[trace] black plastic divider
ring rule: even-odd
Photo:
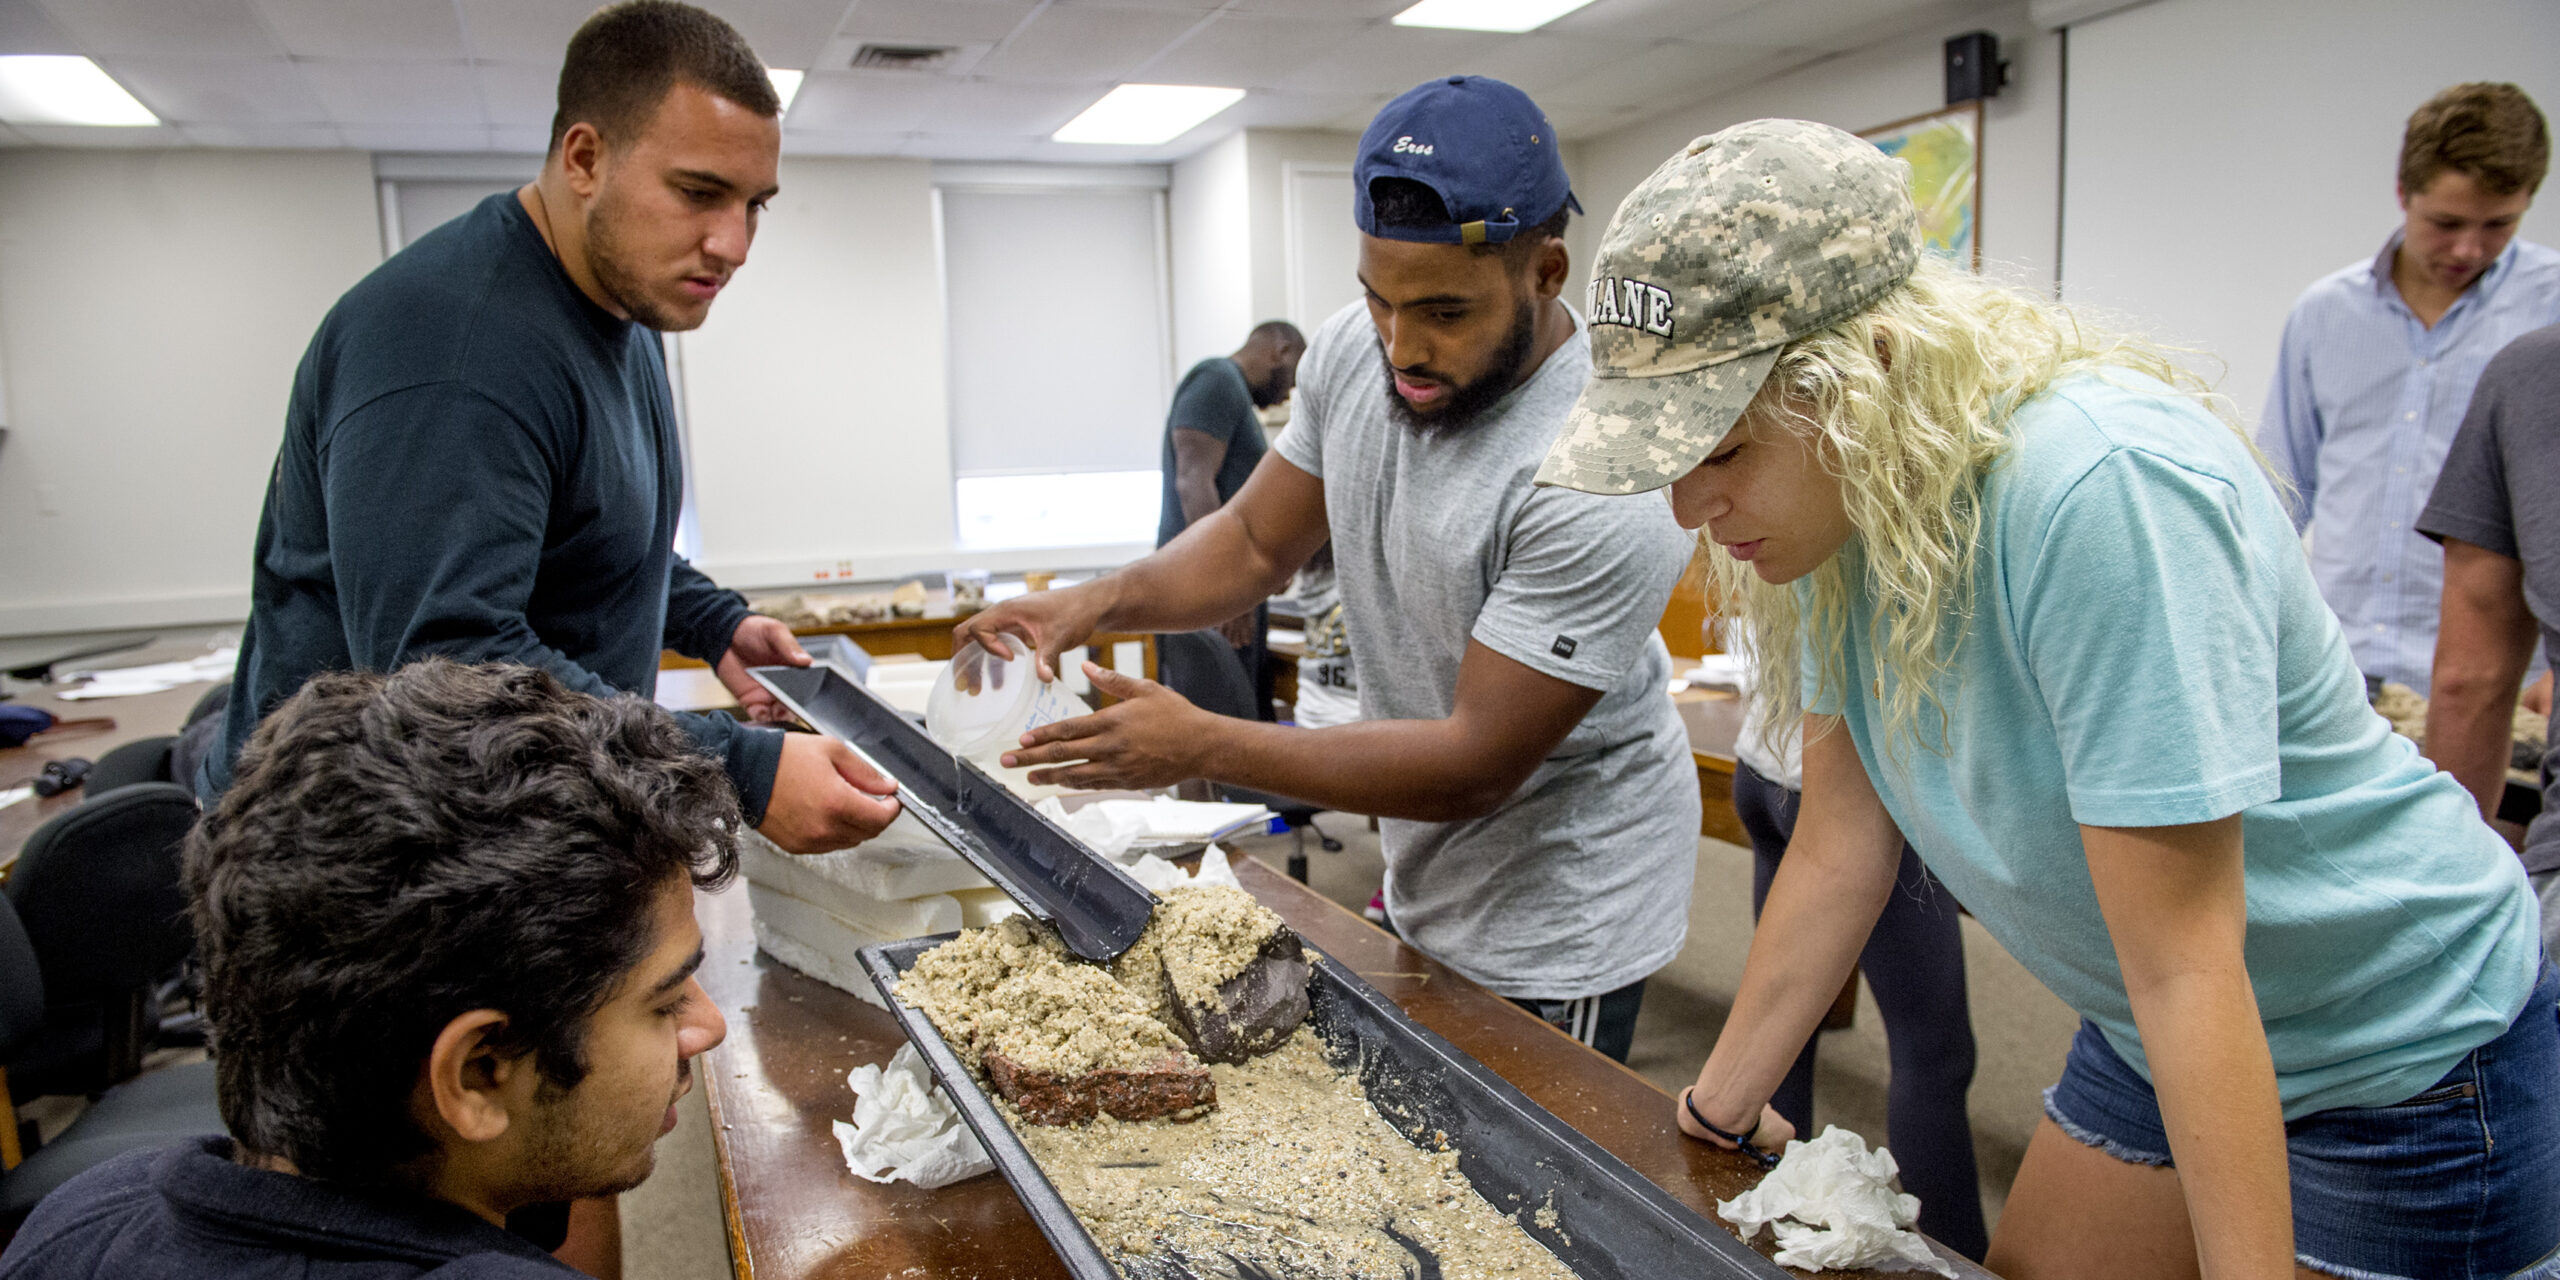
[[[1595,1279],[1782,1277],[1786,1272],[1666,1193],[1444,1039],[1415,1023],[1374,987],[1312,948],[1311,1022],[1336,1067],[1355,1072],[1381,1116],[1419,1147],[1438,1149],[1438,1134],[1459,1151],[1459,1169],[1496,1211],[1506,1213],[1579,1276]],[[897,1001],[893,984],[924,953],[955,934],[863,948],[859,958],[909,1038],[1076,1280],[1124,1280],[925,1013]],[[1175,1280],[1193,1274],[1159,1257],[1133,1261],[1127,1280]],[[1536,1211],[1551,1207],[1554,1225],[1540,1226]],[[1446,1268],[1425,1274],[1462,1275]]]
[[[1125,951],[1142,933],[1158,900],[1121,868],[1094,853],[969,760],[955,757],[886,701],[827,667],[754,667],[749,673],[811,727],[854,745],[899,783],[903,805],[1033,916],[1052,925],[1071,951],[1090,960],[1110,960]]]

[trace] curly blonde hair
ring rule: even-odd
[[[2018,407],[2071,373],[2113,369],[2146,377],[2193,398],[2247,440],[2226,400],[2173,361],[2171,349],[2098,328],[2056,302],[1970,274],[1925,254],[1910,277],[1871,308],[1786,346],[1749,412],[1818,438],[1820,464],[1837,479],[1854,533],[1847,546],[1799,582],[1774,586],[1718,547],[1708,553],[1712,596],[1754,654],[1799,656],[1810,645],[1817,685],[1806,690],[1800,659],[1763,661],[1754,692],[1773,751],[1812,699],[1837,700],[1847,695],[1844,641],[1852,626],[1865,625],[1868,645],[1887,676],[1879,754],[1900,761],[1913,746],[1944,753],[1948,694],[1942,687],[1971,618],[1972,578],[1983,525],[1979,499],[1983,482],[2011,446],[2009,419]]]

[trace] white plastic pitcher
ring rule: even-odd
[[[1091,709],[1059,683],[1036,679],[1036,656],[1027,642],[1012,636],[1013,659],[997,661],[973,641],[961,646],[928,696],[926,719],[927,733],[941,746],[978,764],[1017,794],[1031,801],[1066,792],[1067,788],[1030,784],[1027,769],[1007,768],[999,764],[1002,754],[1019,747],[1021,735],[1040,726],[1089,714]],[[961,680],[974,671],[977,685],[974,691],[962,689]]]

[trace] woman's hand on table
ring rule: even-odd
[[[1756,1128],[1727,1127],[1708,1105],[1695,1099],[1696,1085],[1684,1090],[1674,1101],[1675,1120],[1683,1134],[1727,1150],[1741,1150],[1738,1144],[1709,1130],[1698,1118],[1703,1114],[1713,1123],[1731,1133],[1740,1133],[1759,1152],[1773,1155],[1782,1151],[1787,1143],[1797,1136],[1792,1124],[1767,1103],[1760,1104]]]
[[[1153,681],[1131,677],[1089,661],[1082,667],[1096,690],[1120,700],[1098,713],[1041,726],[1023,735],[1022,746],[1001,756],[1006,767],[1035,767],[1028,779],[1036,785],[1056,785],[1080,789],[1149,789],[1204,776],[1202,764],[1221,717],[1202,710],[1177,693]]]

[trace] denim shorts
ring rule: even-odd
[[[2525,1008],[2501,1035],[2467,1055],[2436,1084],[2396,1104],[2320,1111],[2286,1123],[2297,1260],[2311,1270],[2355,1280],[2560,1280],[2560,972],[2547,959]],[[2129,1163],[2170,1166],[2169,1145],[2152,1087],[2084,1019],[2058,1083],[2044,1093],[2046,1114],[2069,1136]]]

